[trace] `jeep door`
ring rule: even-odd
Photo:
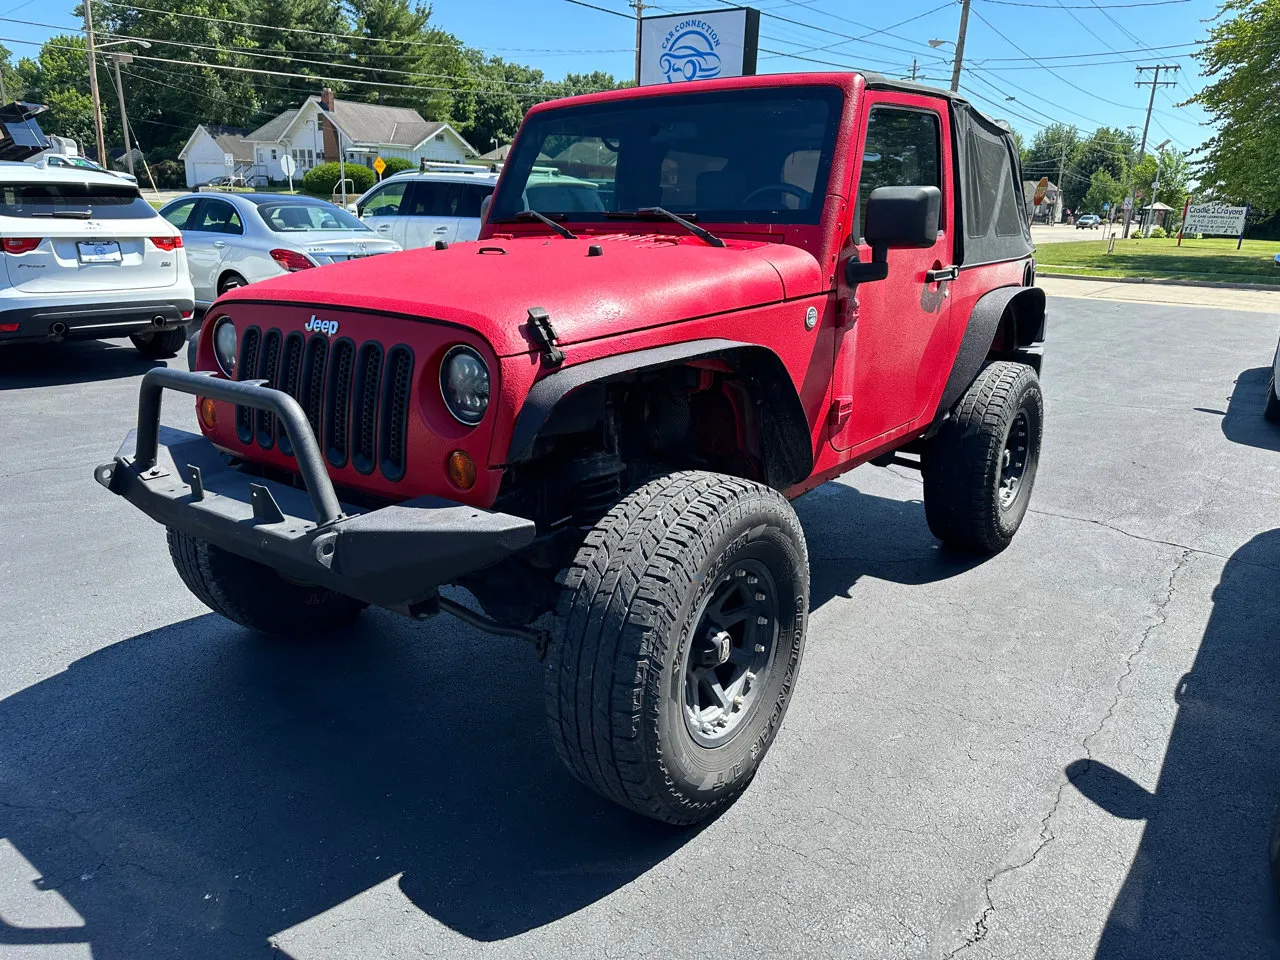
[[[937,186],[942,192],[938,237],[932,247],[890,249],[888,256],[888,278],[859,284],[854,291],[844,286],[842,261],[840,295],[848,305],[837,333],[831,417],[831,442],[836,449],[858,453],[884,445],[907,432],[927,411],[935,382],[950,370],[948,280],[930,281],[925,273],[952,265],[954,230],[951,138],[945,102],[930,97],[887,91],[867,91],[864,95],[863,116],[858,145],[856,204],[843,253],[869,262],[872,253],[861,237],[867,199],[874,188],[885,186]]]

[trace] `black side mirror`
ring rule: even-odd
[[[480,219],[482,223],[487,222],[487,217],[493,201],[493,195],[492,192],[483,198],[480,207]]]
[[[940,218],[941,192],[936,186],[895,186],[877,188],[871,192],[866,203],[865,240],[872,248],[872,260],[868,264],[851,258],[846,265],[846,279],[849,284],[885,279],[887,275],[887,256],[889,248],[928,248],[936,242]]]

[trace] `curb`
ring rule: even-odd
[[[1280,284],[1241,283],[1224,281],[1207,281],[1172,279],[1164,279],[1156,277],[1113,277],[1055,273],[1037,269],[1036,276],[1049,278],[1125,284],[1175,285],[1227,289],[1272,291],[1280,293]]]

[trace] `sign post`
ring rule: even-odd
[[[1245,226],[1251,207],[1251,203],[1246,203],[1245,213],[1240,222],[1240,229],[1237,246],[1237,250],[1241,250]]]
[[[373,163],[373,168],[377,174],[380,182],[382,178],[383,173],[386,168],[386,164],[382,157],[378,155]]]
[[[639,85],[686,82],[723,77],[749,76],[756,74],[760,11],[745,7],[721,9],[644,18],[640,21],[639,40]]]
[[[292,177],[296,169],[296,163],[292,155],[288,153],[284,153],[281,157],[280,162],[281,168],[288,179],[290,193],[293,194],[294,190],[292,182]]]
[[[1184,204],[1184,208],[1181,221],[1180,226],[1177,244],[1180,247],[1182,240],[1187,218],[1187,212],[1190,204],[1191,196],[1188,195]]]

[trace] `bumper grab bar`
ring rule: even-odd
[[[319,527],[343,517],[335,490],[326,469],[317,440],[300,405],[287,393],[263,385],[266,381],[230,381],[216,377],[212,372],[192,372],[160,367],[148,371],[143,377],[140,389],[134,467],[142,475],[157,464],[162,393],[165,388],[270,412],[276,416],[287,434]]]

